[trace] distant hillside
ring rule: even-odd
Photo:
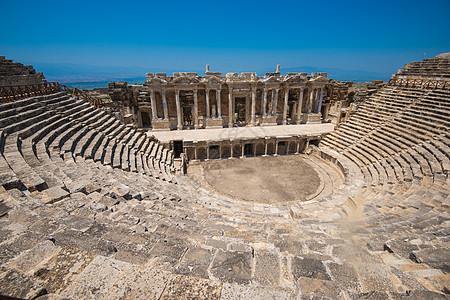
[[[382,73],[365,71],[361,70],[348,70],[337,68],[320,68],[308,66],[303,66],[301,67],[295,67],[281,68],[281,73],[294,72],[306,72],[309,74],[313,72],[323,72],[328,73],[328,77],[335,80],[346,81],[364,81],[381,80],[388,81],[392,74],[386,74]]]
[[[174,72],[189,71],[195,72],[195,70],[165,69],[132,66],[128,67],[114,66],[96,66],[84,64],[72,64],[66,63],[62,64],[50,63],[42,63],[37,62],[31,63],[38,72],[43,72],[48,81],[58,81],[62,83],[104,82],[125,80],[131,83],[137,82],[145,80],[145,74],[149,72],[162,72],[170,75]],[[313,72],[324,72],[328,73],[328,77],[337,80],[347,81],[348,80],[357,81],[388,80],[391,74],[373,72],[358,70],[348,70],[337,68],[322,68],[310,66],[290,67],[285,67],[281,66],[281,74],[292,72],[306,72],[309,74]],[[273,68],[260,68],[262,69],[250,71],[257,72],[258,76],[263,76],[267,72],[274,72]],[[224,75],[228,72],[238,72],[235,70],[222,70]],[[204,74],[204,70],[197,70],[199,75]]]

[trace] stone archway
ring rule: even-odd
[[[229,158],[231,155],[231,149],[229,145],[223,145],[222,148],[222,157],[220,158]]]
[[[294,141],[290,141],[289,144],[287,151],[287,154],[295,154],[296,152],[296,147],[297,143]]]
[[[219,145],[213,145],[209,146],[209,159],[219,159],[220,157]]]
[[[205,147],[203,146],[199,146],[197,149],[197,159],[200,160],[205,160],[207,157],[207,152]]]
[[[267,142],[267,155],[274,155],[275,149],[274,144],[273,142],[269,142],[268,144]]]
[[[241,157],[242,153],[242,151],[241,144],[234,144],[233,147],[233,157],[237,158]]]
[[[265,154],[265,147],[264,143],[257,143],[256,146],[256,156],[261,156]]]

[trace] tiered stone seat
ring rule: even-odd
[[[428,247],[435,249],[429,252],[445,255],[450,251],[437,232],[448,232],[448,221],[450,217],[448,213],[450,192],[448,173],[450,148],[448,147],[449,101],[450,91],[442,90],[435,90],[397,86],[387,86],[360,107],[362,111],[353,115],[347,123],[340,126],[338,130],[323,140],[321,151],[332,154],[334,150],[345,156],[365,173],[366,187],[354,197],[356,205],[363,205],[366,217],[366,229],[368,224],[379,227],[364,238],[370,249],[385,249],[400,257],[417,262],[414,253],[423,251]],[[424,76],[442,75],[441,71],[428,69]],[[359,138],[355,139],[353,126],[362,125]],[[411,74],[409,66],[401,72],[399,76]],[[377,107],[386,110],[375,113]],[[419,70],[415,75],[422,76]],[[383,101],[390,102],[383,105]]]
[[[253,203],[225,197],[184,176],[173,176],[173,153],[133,127],[121,125],[116,119],[75,99],[54,100],[61,96],[28,99],[0,108],[0,123],[15,114],[5,110],[18,109],[22,117],[1,127],[0,142],[0,294],[23,298],[35,298],[48,293],[47,298],[95,299],[114,298],[183,298],[232,299],[238,298],[287,299],[357,299],[365,298],[394,299],[445,299],[448,292],[449,180],[450,140],[445,119],[428,134],[427,130],[440,120],[439,114],[421,119],[415,129],[413,111],[419,111],[423,95],[440,98],[444,104],[447,93],[417,89],[388,86],[346,124],[342,126],[307,157],[313,163],[327,159],[343,173],[344,184],[328,194],[305,202],[270,204]],[[47,188],[27,189],[20,174],[16,174],[10,163],[17,160],[2,155],[12,149],[47,184]],[[404,116],[410,123],[407,131],[395,126],[401,124]],[[375,108],[386,107],[386,111],[377,115]]]

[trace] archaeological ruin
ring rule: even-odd
[[[450,294],[450,134],[450,52],[408,64],[386,83],[373,81],[368,92],[350,91],[351,83],[333,81],[326,73],[281,73],[279,68],[261,77],[254,73],[229,73],[224,76],[207,68],[203,77],[195,73],[147,73],[145,85],[130,85],[125,82],[110,82],[108,91],[111,101],[103,102],[84,91],[55,82],[50,82],[32,68],[0,56],[0,298],[17,299],[448,299]]]
[[[239,126],[262,126],[310,123],[317,123],[321,121],[323,97],[329,82],[326,73],[313,73],[309,76],[305,73],[291,73],[281,76],[279,64],[275,73],[266,73],[264,77],[258,77],[256,73],[227,73],[225,77],[219,72],[211,72],[207,64],[205,76],[199,76],[195,73],[183,72],[168,76],[164,73],[146,73],[147,82],[142,86],[138,85],[128,85],[123,82],[113,82],[109,84],[111,99],[125,102],[124,114],[131,118],[138,127],[150,128],[157,130],[216,128]]]

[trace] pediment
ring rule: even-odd
[[[167,82],[166,80],[156,77],[154,77],[150,79],[147,79],[147,83],[154,84],[166,84]]]
[[[279,82],[279,78],[275,76],[270,76],[270,77],[263,80],[266,83],[274,83]]]
[[[223,81],[219,78],[215,76],[212,76],[208,78],[207,77],[206,82],[209,84],[221,84],[222,82]]]
[[[299,74],[290,76],[284,80],[286,81],[284,82],[288,82],[292,83],[296,82],[299,83],[304,82],[308,79],[305,76]]]
[[[312,81],[317,82],[327,82],[330,80],[326,77],[322,76],[318,76],[314,78],[313,77]]]
[[[179,77],[174,79],[172,82],[172,83],[177,84],[184,84],[199,83],[199,82],[196,78],[186,77],[182,76],[184,77]]]

